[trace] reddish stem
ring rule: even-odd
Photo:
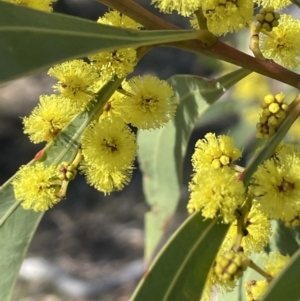
[[[293,72],[271,61],[263,60],[255,58],[236,49],[218,40],[213,46],[208,47],[199,40],[188,41],[168,44],[167,45],[184,49],[195,53],[204,55],[225,61],[244,68],[261,74],[300,89],[300,75]],[[148,29],[153,30],[153,29],[157,30],[162,29],[172,30],[181,29],[175,25],[166,21],[147,10],[132,0],[97,0],[100,2],[123,13],[143,25]]]

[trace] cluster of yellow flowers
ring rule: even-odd
[[[81,112],[89,109],[91,104],[96,101],[96,96],[101,87],[116,75],[123,80],[120,88],[113,94],[104,107],[101,115],[96,117],[86,129],[81,139],[81,148],[76,159],[76,164],[72,162],[73,169],[79,166],[80,170],[85,174],[88,183],[106,194],[116,190],[120,190],[129,183],[134,168],[133,163],[136,156],[138,147],[135,136],[131,126],[144,130],[159,128],[168,122],[175,114],[177,103],[173,90],[167,82],[150,75],[134,77],[128,80],[124,79],[133,69],[137,62],[137,51],[131,47],[114,51],[97,53],[88,57],[89,61],[78,59],[61,63],[50,68],[48,74],[58,80],[53,87],[56,94],[41,96],[39,104],[33,111],[30,116],[23,119],[24,131],[33,143],[48,142],[52,141],[71,120]],[[32,209],[36,211],[43,211],[48,209],[65,196],[65,184],[74,178],[70,168],[65,166],[47,167],[40,163],[22,167],[16,176],[13,182],[16,199],[22,201],[21,205],[26,209]],[[110,11],[98,20],[99,23],[129,28],[137,30],[141,27],[138,23],[116,11]]]
[[[260,165],[254,174],[247,190],[244,186],[240,169],[234,162],[241,157],[241,151],[234,147],[234,141],[229,136],[221,135],[217,137],[211,133],[207,133],[203,139],[197,141],[192,159],[194,173],[189,188],[191,193],[187,208],[189,212],[200,211],[204,218],[213,218],[220,217],[224,223],[232,223],[217,256],[208,278],[203,295],[202,301],[209,301],[213,286],[225,292],[231,291],[236,285],[236,281],[240,278],[247,267],[253,267],[254,263],[247,257],[253,252],[258,253],[266,247],[272,234],[270,220],[280,220],[292,225],[296,225],[295,221],[299,221],[300,195],[300,151],[299,146],[290,144],[283,144],[279,146],[273,156]],[[289,257],[282,256],[278,253],[270,254],[270,259],[265,272],[268,280],[245,283],[248,300],[256,300],[264,293],[271,279],[275,277],[287,262]],[[241,216],[241,209],[250,198],[250,209],[244,217],[241,224],[238,221]],[[250,295],[255,297],[250,299]]]
[[[152,0],[152,4],[159,8],[162,12],[167,13],[171,13],[175,10],[180,14],[184,16],[190,16],[198,10],[201,9],[208,15],[213,15],[212,13],[215,9],[216,18],[222,17],[225,21],[227,16],[229,19],[229,11],[241,13],[245,8],[247,2],[251,3],[252,8],[255,3],[262,6],[266,7],[271,6],[277,9],[281,9],[293,3],[289,0],[256,0],[252,1],[236,0],[232,1],[224,0]],[[223,10],[221,13],[221,8],[223,5]],[[220,16],[216,14],[220,13]]]
[[[276,277],[289,261],[290,259],[289,255],[284,256],[279,253],[278,251],[273,251],[275,252],[270,252],[268,255],[264,255],[264,267],[267,273],[272,277]],[[246,301],[256,301],[260,299],[268,288],[270,280],[265,279],[263,280],[252,280],[248,282],[245,282],[244,284],[246,291]]]
[[[53,141],[72,119],[84,110],[88,110],[97,99],[97,94],[102,87],[115,76],[122,80],[120,87],[105,104],[101,113],[87,127],[81,138],[81,147],[73,162],[64,162],[57,166],[45,166],[40,162],[21,167],[13,182],[15,195],[25,209],[40,211],[47,210],[63,198],[69,181],[73,180],[78,167],[85,175],[88,183],[106,194],[116,190],[120,190],[129,183],[133,170],[138,147],[132,127],[144,130],[155,129],[164,126],[175,114],[177,103],[172,87],[166,82],[150,75],[133,77],[127,80],[126,76],[132,72],[139,59],[138,49],[126,48],[109,52],[93,53],[86,60],[78,59],[55,65],[47,73],[58,81],[53,87],[56,94],[40,96],[40,101],[29,117],[23,119],[24,131],[33,143],[48,142]],[[271,281],[287,263],[290,258],[273,251],[266,258],[265,271],[260,270],[249,258],[252,252],[260,253],[270,240],[272,234],[270,220],[279,220],[290,226],[298,225],[300,213],[300,149],[297,145],[281,144],[276,150],[272,157],[262,163],[253,175],[248,187],[244,186],[242,168],[234,163],[243,153],[234,146],[234,140],[228,136],[209,133],[196,143],[195,151],[192,157],[193,175],[189,184],[190,198],[187,207],[189,214],[199,210],[204,218],[219,218],[224,223],[231,225],[209,274],[203,295],[202,300],[209,301],[213,286],[227,292],[233,290],[246,267],[251,267],[261,272],[266,279],[261,281],[254,280],[245,283],[246,301],[257,301],[263,294]],[[191,26],[196,29],[208,30],[216,35],[221,35],[239,30],[254,24],[255,32],[258,40],[256,53],[260,53],[265,59],[272,59],[287,68],[296,68],[300,62],[300,22],[289,15],[281,14],[277,11],[292,3],[288,0],[152,0],[153,4],[163,12],[170,13],[175,10],[181,15],[190,17]],[[257,128],[259,138],[268,138],[274,135],[286,117],[289,108],[284,99],[284,95],[281,93],[276,95],[268,94],[261,103],[262,112]],[[97,21],[102,24],[139,30],[142,26],[133,20],[112,9]],[[6,0],[11,2],[50,12],[54,0]],[[255,17],[255,4],[264,6]]]
[[[58,0],[3,0],[12,3],[18,4],[30,7],[34,9],[51,12],[53,3],[57,1]]]
[[[191,213],[196,210],[202,210],[202,213],[205,218],[212,218],[219,215],[223,218],[224,222],[229,223],[234,221],[236,208],[243,204],[245,190],[242,182],[238,180],[233,169],[230,167],[232,162],[240,157],[241,153],[238,149],[234,148],[233,141],[229,136],[220,136],[217,138],[213,133],[208,133],[203,140],[199,140],[196,144],[196,149],[192,158],[193,168],[195,173],[190,184],[191,196],[188,206],[188,211]]]

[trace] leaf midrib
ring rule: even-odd
[[[196,241],[192,248],[190,250],[185,257],[185,258],[182,263],[178,268],[173,279],[170,284],[168,289],[165,294],[164,299],[163,297],[162,301],[167,301],[170,294],[178,279],[179,278],[182,271],[185,267],[186,266],[186,262],[191,258],[195,251],[201,243],[203,239],[207,236],[213,226],[216,224],[217,220],[218,219],[216,219],[212,221],[208,227],[206,227],[205,231],[203,231],[201,235]]]

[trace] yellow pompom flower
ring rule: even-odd
[[[134,70],[134,66],[138,63],[137,62],[136,50],[132,48],[122,48],[124,49],[119,49],[112,52],[103,52],[92,55],[88,57],[93,65],[98,69],[101,74],[101,78],[105,81],[111,79],[114,74],[121,78],[125,77]]]
[[[189,185],[189,189],[191,192],[190,199],[187,206],[189,213],[196,211],[201,211],[204,218],[214,218],[218,216],[222,217],[224,223],[230,223],[234,221],[236,217],[235,212],[243,203],[245,190],[242,182],[237,180],[235,172],[226,166],[221,169],[214,169],[210,167],[203,167],[200,172],[196,173],[193,177]]]
[[[236,32],[245,27],[247,23],[251,21],[253,17],[253,1],[245,0],[238,0],[234,1],[226,0],[205,0],[200,2],[202,6],[203,13],[207,21],[207,26],[209,30],[216,35],[222,35],[228,33]],[[196,18],[194,16],[191,21],[191,26],[198,30],[199,26]]]
[[[100,17],[97,22],[103,24],[117,27],[133,29],[139,29],[143,27],[143,26],[134,20],[121,13],[120,12],[115,10],[112,10],[104,14],[104,16]]]
[[[29,135],[30,140],[34,143],[39,143],[45,141],[50,141],[54,139],[59,133],[71,120],[75,116],[77,112],[76,108],[72,102],[68,99],[60,95],[41,95],[39,105],[34,109],[29,117],[24,117],[23,121],[24,127],[24,133]]]
[[[289,0],[253,0],[264,7],[273,7],[275,9],[281,9],[293,3]]]
[[[106,195],[114,191],[118,191],[122,190],[125,186],[129,184],[132,176],[133,167],[130,165],[121,169],[117,169],[107,168],[106,164],[100,165],[94,165],[88,164],[85,162],[81,164],[81,169],[84,173],[86,177],[87,182],[92,186]]]
[[[252,292],[254,299],[255,300],[259,300],[259,298],[263,296],[263,295],[267,289],[269,285],[270,284],[266,281],[268,280],[258,280],[260,281],[256,281],[256,285],[252,287]]]
[[[22,202],[21,204],[24,209],[32,209],[35,211],[43,211],[47,210],[57,203],[61,200],[57,195],[60,189],[60,185],[59,185],[54,182],[58,180],[56,172],[56,168],[53,166],[46,167],[41,163],[38,162],[34,165],[28,165],[24,166],[17,172],[16,176],[12,182],[16,199]]]
[[[284,143],[280,143],[277,147],[272,157],[273,158],[279,162],[283,160],[286,156],[293,157],[293,156],[300,157],[300,145],[298,144],[292,144]]]
[[[265,269],[268,273],[270,276],[275,277],[280,273],[283,268],[287,265],[290,260],[290,256],[288,255],[285,256],[281,254],[277,251],[272,251],[274,252],[270,252],[267,256],[267,254],[264,255],[264,265]]]
[[[257,280],[253,280],[249,282],[245,282],[244,284],[246,292],[246,301],[256,301],[260,299],[267,289],[269,285],[268,281],[267,280],[263,280],[255,281]]]
[[[300,21],[292,18],[292,16],[283,14],[279,21],[279,25],[266,35],[264,33],[260,33],[260,47],[261,51],[265,58],[271,59],[287,68],[291,69],[295,68],[299,65],[300,59],[300,42],[299,38],[300,32]]]
[[[88,165],[99,166],[105,166],[105,168],[109,170],[122,169],[126,168],[132,163],[135,158],[137,150],[137,146],[134,133],[132,133],[129,127],[125,125],[122,121],[118,122],[112,122],[107,119],[101,119],[100,122],[93,122],[85,131],[81,139],[82,147],[82,152],[85,160]]]
[[[85,131],[81,140],[84,159],[81,165],[81,169],[84,173],[89,184],[105,194],[111,193],[112,191],[121,190],[130,182],[133,168],[132,163],[135,158],[138,147],[135,140],[135,136],[121,118],[115,116],[112,118],[105,116],[99,119],[99,122],[94,121]]]
[[[52,4],[58,0],[4,0],[7,2],[18,4],[30,7],[31,8],[39,10],[51,12],[52,10]]]
[[[112,123],[114,120],[118,120],[115,122],[120,122],[119,118],[120,119],[123,120],[122,115],[120,111],[121,101],[122,103],[123,94],[120,93],[116,91],[107,102],[104,106],[103,111],[99,119],[99,120],[104,119],[109,119]]]
[[[256,198],[256,202],[260,204],[260,209],[271,219],[280,219],[284,221],[289,221],[294,219],[297,215],[300,209],[300,153],[296,152],[293,154],[285,153],[285,147],[275,153],[275,157],[265,161],[262,165],[260,165],[254,175],[251,183],[250,190]]]
[[[192,14],[197,10],[199,9],[202,3],[202,0],[152,0],[151,4],[153,4],[161,11],[165,13],[172,13],[173,10],[175,10],[180,14],[184,16],[188,16]]]
[[[264,247],[269,243],[272,233],[270,221],[256,206],[253,206],[250,211],[247,217],[245,224],[245,231],[244,236],[242,240],[241,246],[243,247],[245,254],[250,254],[252,251],[258,253],[263,250]]]
[[[92,64],[98,69],[101,74],[102,81],[110,80],[115,73],[119,78],[125,77],[134,70],[134,68],[137,63],[137,54],[135,48],[124,48],[109,52],[102,52],[91,55],[88,57]],[[120,12],[113,10],[98,19],[98,23],[112,26],[133,29],[139,29],[143,26]]]
[[[276,277],[287,264],[290,260],[289,254],[285,256],[281,255],[278,251],[273,251],[268,254],[264,254],[263,256],[264,260],[264,266],[265,270],[272,278]],[[267,280],[263,280],[257,281],[253,280],[249,282],[247,282],[244,284],[246,291],[246,300],[249,301],[253,301],[260,300],[260,299],[266,291],[269,285],[269,281]]]
[[[148,75],[144,77],[137,76],[122,84],[123,89],[131,96],[124,96],[124,97],[119,107],[125,122],[142,129],[160,128],[170,120],[175,114],[177,103],[172,87],[165,81],[159,79],[159,78]]]
[[[49,75],[58,79],[58,83],[53,86],[55,90],[60,92],[64,97],[76,100],[77,107],[81,110],[85,108],[89,101],[93,99],[96,92],[100,89],[101,85],[101,81],[97,72],[94,67],[87,63],[82,60],[72,60],[56,65],[48,70]]]
[[[216,135],[212,133],[207,133],[203,139],[197,141],[195,147],[195,151],[192,158],[193,169],[196,171],[205,165],[213,166],[211,167],[215,168],[219,168],[225,166],[227,166],[234,161],[241,157],[241,151],[234,147],[234,141],[231,137],[224,135],[219,135],[217,138]]]
[[[248,256],[253,252],[260,253],[269,242],[272,234],[270,221],[268,219],[257,207],[258,206],[253,206],[250,211],[246,219],[245,224],[244,235],[241,244],[244,254]],[[237,233],[237,221],[235,221],[230,227],[222,245],[222,248],[225,249],[230,250],[234,243]]]

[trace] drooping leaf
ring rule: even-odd
[[[30,242],[44,213],[38,213],[31,210],[24,210],[15,199],[13,189],[11,182],[12,178],[2,186],[0,190],[0,222],[1,220],[0,234],[0,301],[9,301],[11,297],[12,292],[20,267],[25,255]],[[45,165],[56,165],[64,161],[71,161],[77,153],[81,136],[85,128],[89,123],[97,114],[101,110],[108,99],[120,84],[120,80],[111,81],[101,89],[98,95],[97,103],[92,107],[78,116],[59,134],[55,140],[47,145],[41,158]],[[34,164],[33,160],[28,164]]]
[[[198,212],[189,217],[186,221],[176,232],[164,247],[142,279],[132,297],[130,301],[183,301],[200,300],[201,295],[206,279],[208,273],[212,265],[221,243],[228,229],[228,225],[218,224],[217,220],[209,220],[203,221],[202,214]]]
[[[139,131],[138,136],[139,151],[138,155],[141,169],[143,173],[143,184],[147,202],[151,207],[151,211],[146,214],[145,221],[146,236],[145,249],[145,260],[148,261],[151,257],[165,231],[168,222],[172,217],[176,209],[179,199],[181,186],[182,164],[189,138],[198,120],[205,110],[224,94],[231,86],[249,74],[250,71],[243,69],[239,69],[215,80],[209,80],[202,78],[189,75],[175,75],[168,80],[169,84],[172,86],[179,101],[177,112],[175,118],[164,127],[160,129],[148,131]]]
[[[79,18],[53,13],[49,13],[31,9],[23,6],[17,6],[0,0],[0,83],[49,67],[54,64],[66,60],[85,56],[88,54],[99,51],[111,51],[119,48],[136,47],[198,38],[199,32],[194,30],[166,31],[143,31],[124,29],[100,24]]]

